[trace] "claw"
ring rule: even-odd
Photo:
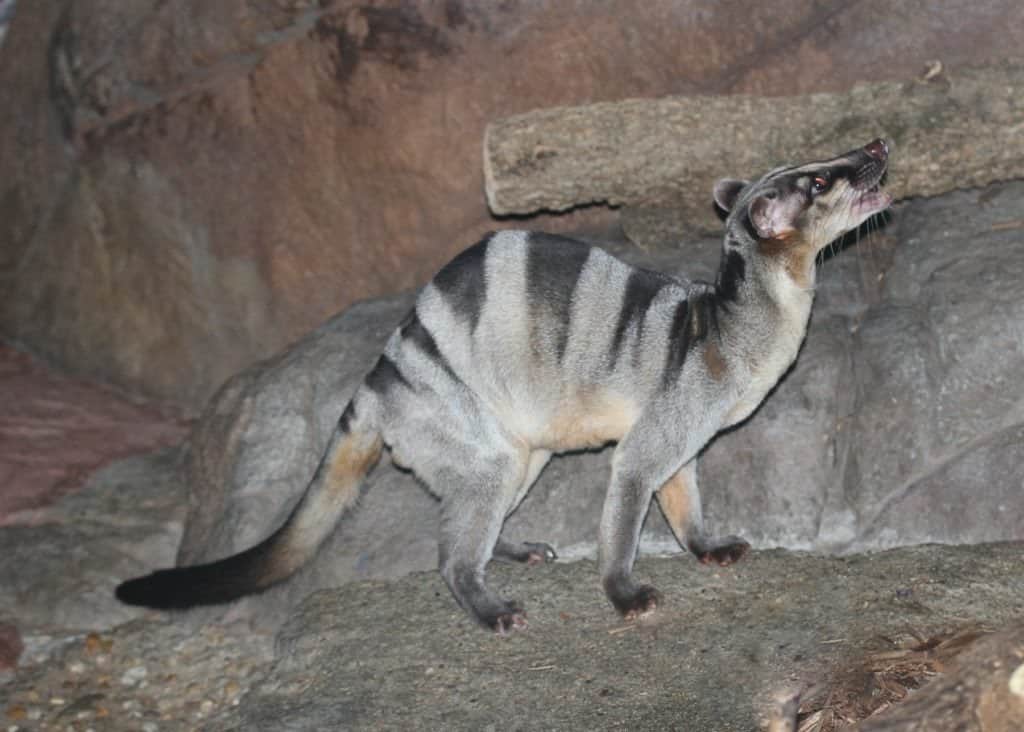
[[[500,636],[507,636],[511,631],[527,629],[528,625],[525,615],[522,613],[500,614],[496,619],[494,625],[495,632]]]
[[[740,560],[751,548],[748,542],[736,537],[729,538],[714,542],[710,542],[710,546],[694,546],[694,552],[700,562],[707,565],[714,564],[721,566],[728,566]]]
[[[651,586],[641,586],[624,607],[622,610],[624,618],[631,621],[640,619],[648,616],[655,611],[661,599],[661,593],[655,588]]]
[[[546,563],[555,561],[557,558],[557,554],[551,546],[545,543],[528,543],[525,545],[529,550],[527,561],[528,566],[535,566]]]

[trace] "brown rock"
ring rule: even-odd
[[[0,526],[36,521],[36,510],[81,487],[89,473],[107,463],[140,451],[178,444],[188,433],[184,420],[145,405],[133,402],[107,388],[53,373],[42,364],[0,342],[0,434]]]
[[[14,669],[17,665],[19,659],[24,649],[24,645],[17,627],[12,624],[0,622],[0,671]]]
[[[353,300],[418,284],[451,255],[494,224],[484,205],[480,143],[487,121],[537,107],[666,94],[743,92],[781,94],[846,88],[856,80],[913,76],[930,57],[953,65],[1012,55],[1024,44],[1023,10],[1012,0],[980,5],[954,0],[944,4],[792,0],[769,5],[663,0],[638,5],[628,0],[524,3],[408,0],[314,3],[299,0],[149,1],[82,0],[74,3],[20,3],[0,53],[0,280],[0,330],[74,369],[155,396],[197,406],[230,374],[281,347]]]

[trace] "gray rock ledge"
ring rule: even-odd
[[[831,156],[880,136],[894,143],[888,188],[896,197],[927,196],[1024,176],[1024,66],[1009,61],[1004,66],[950,70],[930,79],[860,84],[845,93],[770,98],[745,95],[668,97],[539,110],[495,121],[486,129],[484,145],[485,187],[491,211],[500,215],[564,210],[587,204],[633,205],[666,202],[677,208],[693,228],[713,229],[718,226],[709,194],[717,178],[753,176],[778,165]]]
[[[743,731],[755,729],[776,692],[828,681],[869,652],[893,648],[879,638],[904,639],[908,630],[924,635],[976,622],[996,628],[1024,614],[1024,574],[1021,570],[1022,544],[966,547],[925,546],[843,558],[827,558],[783,551],[759,552],[726,571],[704,567],[687,558],[641,559],[638,574],[663,589],[666,603],[651,618],[631,626],[622,622],[601,595],[596,568],[590,561],[533,568],[502,566],[495,574],[502,591],[525,602],[531,623],[527,631],[502,638],[476,628],[460,611],[435,573],[417,574],[398,580],[361,582],[309,596],[278,635],[276,667],[241,702],[208,730],[418,729],[477,730],[595,729]]]

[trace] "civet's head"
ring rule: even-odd
[[[802,267],[813,265],[813,257],[828,244],[892,204],[892,197],[880,189],[880,182],[887,168],[888,146],[884,140],[877,139],[864,146],[830,160],[776,169],[754,182],[729,179],[719,181],[714,190],[715,202],[728,212],[727,227],[734,235],[754,245],[760,253],[783,260],[796,279]]]

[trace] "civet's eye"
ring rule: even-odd
[[[811,186],[812,192],[815,194],[819,194],[825,191],[829,185],[829,178],[824,174],[819,174],[812,179]]]

